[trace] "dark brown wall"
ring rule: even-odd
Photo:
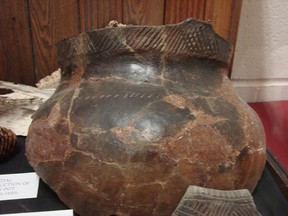
[[[13,82],[33,85],[40,79],[54,71],[58,68],[56,62],[55,43],[60,40],[77,34],[89,30],[105,27],[110,20],[117,20],[122,23],[143,25],[157,25],[180,22],[189,17],[200,19],[207,21],[211,21],[216,31],[235,45],[242,0],[0,0],[0,80],[13,81]]]

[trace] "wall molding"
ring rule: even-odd
[[[270,79],[232,79],[232,84],[241,98],[247,102],[262,102],[267,101],[284,100],[288,100],[288,78],[274,78]]]

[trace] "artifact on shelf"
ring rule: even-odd
[[[17,135],[27,136],[29,125],[31,124],[32,118],[31,118],[34,113],[53,93],[55,89],[41,89],[34,87],[26,85],[21,84],[17,84],[5,81],[0,81],[0,124],[10,129]]]
[[[12,130],[0,126],[0,162],[4,161],[11,157],[16,148],[17,140],[17,138],[15,134]]]
[[[249,215],[254,216],[260,216],[262,215],[258,212],[251,194],[247,189],[231,190],[222,190],[210,189],[197,186],[189,186],[182,199],[176,209],[171,216],[189,216],[199,215],[232,216],[230,215],[237,216]]]
[[[158,26],[124,26],[100,29],[63,40],[57,44],[59,65],[61,69],[61,81],[55,92],[35,114],[27,136],[26,149],[27,158],[37,173],[58,195],[62,201],[81,215],[151,215],[164,216],[171,215],[177,206],[189,185],[194,185],[221,190],[248,189],[252,191],[260,178],[265,164],[266,155],[264,130],[256,113],[242,100],[238,97],[227,76],[228,66],[232,51],[231,45],[215,33],[209,23],[191,19],[177,24]]]

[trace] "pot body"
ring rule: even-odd
[[[38,174],[58,195],[62,201],[81,215],[171,215],[189,185],[197,185],[209,188],[228,190],[246,188],[252,191],[260,178],[265,164],[265,138],[262,125],[254,111],[236,95],[226,74],[231,51],[231,45],[215,34],[209,24],[190,19],[177,25],[151,27],[147,26],[131,26],[105,29],[83,34],[58,43],[59,63],[63,72],[61,83],[52,97],[35,114],[28,134],[26,146],[27,158]]]

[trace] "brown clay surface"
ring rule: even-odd
[[[150,27],[139,27],[131,26],[111,28],[83,34],[59,43],[59,63],[63,72],[61,83],[55,93],[36,113],[30,128],[27,140],[27,158],[38,174],[58,195],[64,202],[82,216],[97,215],[145,215],[166,216],[172,214],[189,185],[196,185],[209,188],[230,190],[244,188],[253,190],[261,176],[265,163],[265,138],[261,122],[252,109],[237,96],[226,75],[231,46],[213,32],[209,24],[193,20],[188,20],[177,25]]]

